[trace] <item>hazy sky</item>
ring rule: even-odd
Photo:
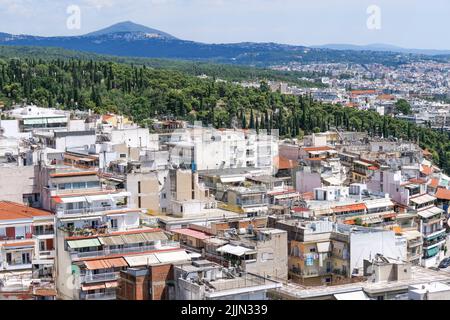
[[[40,35],[70,35],[87,33],[121,21],[129,20],[170,33],[179,38],[211,43],[251,41],[262,42],[274,42],[303,45],[315,45],[333,43],[367,44],[374,43],[385,43],[411,48],[450,49],[450,0],[445,0],[0,0],[0,32]],[[66,26],[68,15],[66,11],[69,5],[78,5],[81,10],[81,28],[77,30],[69,30]],[[381,9],[381,29],[377,30],[369,29],[366,23],[368,19],[367,8],[373,4]]]

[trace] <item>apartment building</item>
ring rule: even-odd
[[[54,290],[55,262],[55,231],[54,227],[55,219],[54,215],[50,212],[29,207],[22,204],[5,201],[0,201],[0,296],[7,295],[13,293],[18,299],[30,297],[33,298],[33,291],[44,287],[53,292],[48,295],[53,298],[56,294]]]
[[[382,254],[398,259],[406,259],[407,251],[407,243],[405,238],[398,236],[392,231],[373,228],[358,227],[335,223],[327,220],[309,221],[300,221],[296,219],[278,220],[271,219],[270,225],[288,232],[289,246],[289,270],[290,278],[294,281],[308,286],[325,285],[332,285],[349,282],[354,278],[362,277],[363,260],[372,258],[377,254]]]
[[[281,287],[280,283],[262,276],[246,272],[239,272],[232,268],[226,268],[208,260],[201,260],[190,263],[174,267],[176,284],[175,287],[176,300],[237,300],[241,301],[246,300],[268,300],[268,293]]]
[[[178,131],[173,133],[170,140],[167,144],[170,150],[171,163],[180,166],[184,165],[189,167],[194,163],[197,170],[203,170],[254,167],[273,169],[274,158],[278,156],[278,140],[276,135],[270,135],[266,133],[257,134],[252,130],[218,130],[211,128],[194,127],[194,128]]]
[[[218,237],[219,241],[216,241],[211,238],[205,240],[205,256],[209,259],[219,262],[225,266],[236,267],[241,270],[273,279],[279,281],[285,281],[287,278],[288,249],[287,248],[287,234],[285,231],[272,228],[253,229],[252,225],[249,225],[248,229],[239,231],[233,230],[225,231]]]

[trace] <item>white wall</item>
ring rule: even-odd
[[[396,238],[395,233],[391,231],[379,231],[375,232],[352,232],[350,235],[350,273],[356,268],[362,270],[364,260],[370,260],[374,259],[376,254],[381,254],[388,258],[407,260],[406,259],[407,250],[406,245],[406,240],[402,241]]]

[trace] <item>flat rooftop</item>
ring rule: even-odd
[[[332,286],[307,287],[296,284],[290,283],[279,289],[279,293],[280,293],[293,299],[311,299],[329,296],[336,294],[362,290],[369,295],[374,294],[388,292],[408,291],[409,286],[434,282],[441,282],[445,284],[450,283],[450,273],[441,271],[436,271],[431,269],[427,269],[419,266],[411,266],[411,272],[412,276],[411,279],[390,282],[384,281],[376,283],[362,282]]]

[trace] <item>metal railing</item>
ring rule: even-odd
[[[84,300],[115,300],[116,298],[116,293],[114,292],[104,292],[106,293],[101,293],[87,294],[84,296]]]
[[[81,275],[80,277],[80,281],[83,283],[88,283],[99,282],[117,280],[118,278],[118,273],[111,272],[111,273],[91,274]]]
[[[113,206],[106,206],[92,207],[76,209],[61,209],[57,210],[57,216],[68,215],[84,214],[88,215],[92,214],[96,214],[100,212],[115,210],[127,209],[130,208],[126,205],[117,205]]]
[[[33,235],[36,236],[49,235],[53,235],[55,234],[55,230],[53,229],[51,230],[34,230]]]

